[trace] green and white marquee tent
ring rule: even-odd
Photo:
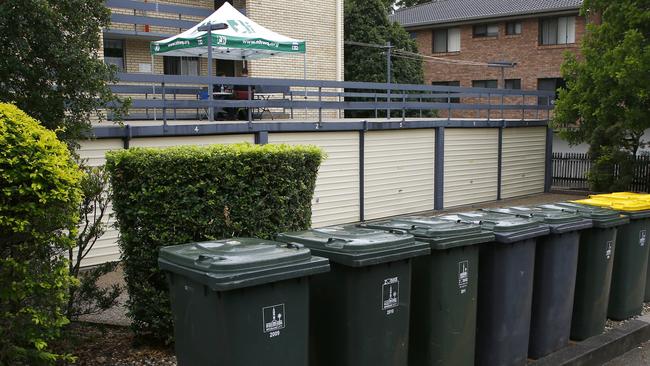
[[[228,25],[227,29],[211,31],[212,57],[218,59],[241,60],[252,60],[282,55],[295,54],[305,54],[306,50],[305,41],[289,38],[274,32],[254,22],[235,9],[232,5],[227,2],[208,17],[193,27],[177,35],[158,41],[151,42],[150,49],[152,55],[158,55],[192,57],[207,57],[207,32],[197,30],[200,26],[208,24],[224,23]]]

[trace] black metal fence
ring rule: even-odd
[[[591,169],[592,163],[590,155],[586,153],[553,153],[552,160],[552,186],[555,188],[565,188],[587,190],[589,189],[588,175]],[[637,192],[650,192],[650,155],[639,155],[634,158],[634,180],[626,190]],[[615,166],[615,174],[618,174],[618,166]]]

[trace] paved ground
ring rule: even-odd
[[[604,364],[603,366],[643,366],[650,365],[650,341],[649,341],[630,351],[629,351],[621,356],[610,361]]]
[[[454,212],[467,211],[475,209],[492,207],[533,205],[584,198],[584,195],[575,195],[555,193],[547,193],[512,199],[507,199],[466,206],[443,211],[444,212]],[[103,313],[80,317],[80,320],[99,323],[126,326],[130,325],[130,321],[126,315],[126,309],[125,304],[128,296],[125,289],[121,297],[118,299],[119,305]],[[119,268],[117,271],[109,274],[100,279],[100,284],[106,284],[119,283],[124,285],[122,272]],[[440,211],[430,211],[421,214],[428,214],[433,215],[443,213]]]

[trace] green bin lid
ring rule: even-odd
[[[511,243],[541,236],[546,235],[551,231],[547,225],[529,218],[520,217],[502,213],[483,211],[472,211],[460,213],[438,216],[442,219],[460,222],[474,223],[480,225],[483,229],[491,231],[495,234],[495,241],[502,243]]]
[[[595,206],[584,205],[568,202],[559,202],[552,204],[548,204],[537,206],[543,209],[551,210],[575,212],[588,219],[592,220],[594,228],[606,228],[618,226],[625,224],[629,222],[629,218],[614,210]]]
[[[443,250],[452,248],[477,244],[487,242],[494,241],[494,234],[484,230],[478,225],[444,220],[434,217],[419,217],[415,216],[362,224],[362,226],[385,230],[404,230],[415,236],[417,240],[426,242],[430,244],[432,250]]]
[[[282,243],[266,240],[250,238],[233,238],[221,240],[191,243],[171,246],[161,248],[159,252],[159,264],[161,269],[189,277],[215,290],[219,291],[251,286],[329,271],[329,265],[326,259],[312,256],[310,250],[298,245]]]
[[[495,212],[530,218],[536,221],[542,222],[548,225],[552,234],[558,234],[591,228],[593,225],[591,220],[585,218],[576,212],[549,210],[533,207],[518,207],[484,209],[486,211]]]
[[[416,242],[413,235],[401,230],[387,231],[369,228],[364,228],[353,225],[333,226],[305,231],[282,233],[277,236],[278,241],[303,245],[311,249],[313,253],[327,258],[334,262],[353,267],[365,266],[400,260],[430,253],[429,245],[426,243]]]

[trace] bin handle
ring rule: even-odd
[[[280,248],[285,247],[288,249],[294,249],[299,250],[304,248],[304,245],[296,243],[285,243],[283,244],[278,244],[277,246]]]
[[[344,244],[349,243],[352,241],[350,240],[339,238],[329,237],[324,245],[328,247],[341,248],[342,248]]]
[[[217,261],[226,260],[227,258],[220,256],[205,254],[200,254],[196,261],[196,262],[201,263],[203,263],[209,261]]]

